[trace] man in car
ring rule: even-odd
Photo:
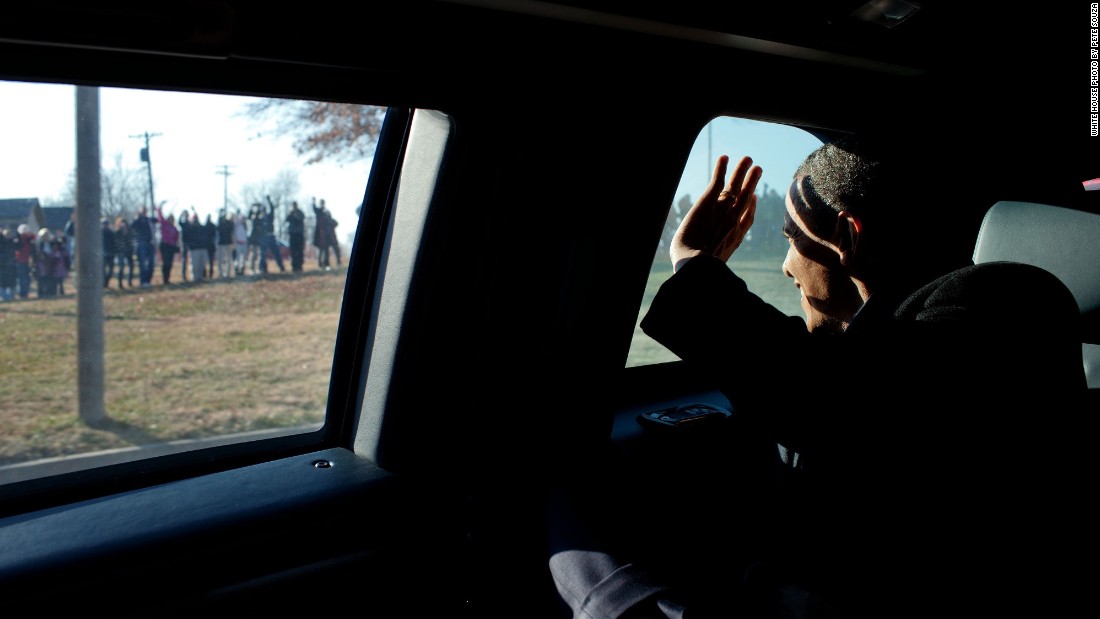
[[[752,226],[761,169],[743,157],[726,184],[727,158],[720,156],[710,185],[682,221],[669,250],[675,272],[655,297],[641,327],[727,394],[748,429],[774,442],[777,488],[754,504],[738,502],[713,520],[684,512],[680,526],[713,527],[715,547],[684,555],[707,565],[658,566],[636,540],[616,539],[616,524],[655,515],[625,513],[612,488],[601,486],[610,498],[580,500],[567,492],[558,524],[551,527],[551,570],[559,592],[577,617],[852,616],[1034,614],[1074,606],[1063,550],[1086,532],[1077,528],[1083,466],[1073,442],[1081,433],[1074,415],[1085,387],[1076,301],[1063,284],[1048,272],[1019,263],[963,264],[946,249],[954,226],[926,157],[866,140],[847,139],[821,146],[801,164],[788,190],[783,231],[790,245],[782,268],[802,294],[803,319],[788,317],[753,294],[726,263]],[[723,547],[719,532],[741,527],[742,548]],[[696,577],[710,570],[728,578]],[[654,533],[678,528],[653,524]]]

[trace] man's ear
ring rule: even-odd
[[[847,211],[841,211],[838,215],[836,229],[834,233],[835,246],[840,258],[841,265],[847,267],[851,266],[851,262],[859,255],[860,243],[862,236],[862,222],[858,217]]]

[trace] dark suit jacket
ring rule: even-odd
[[[842,334],[809,334],[802,319],[785,316],[746,289],[746,284],[716,258],[694,258],[661,287],[641,325],[645,332],[714,380],[756,430],[781,445],[787,472],[774,515],[774,554],[766,559],[783,565],[784,573],[849,612],[868,615],[940,612],[950,604],[952,614],[1041,608],[1064,601],[1059,544],[1071,545],[1085,533],[1070,526],[1081,510],[1083,460],[1072,444],[1083,431],[1079,400],[1085,389],[1078,307],[1070,291],[1052,274],[1027,264],[995,263],[967,266],[920,286],[898,282],[894,288],[875,292]]]

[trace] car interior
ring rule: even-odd
[[[18,83],[373,106],[385,112],[369,151],[369,175],[352,181],[354,219],[344,220],[346,276],[318,341],[316,387],[306,420],[143,442],[127,434],[123,451],[18,450],[51,430],[8,434],[0,463],[0,592],[12,608],[106,611],[121,616],[299,612],[337,608],[372,617],[570,617],[547,568],[548,487],[565,479],[584,481],[585,449],[606,444],[623,454],[637,520],[620,524],[672,550],[707,547],[715,527],[737,516],[735,463],[756,443],[737,440],[737,401],[644,334],[638,326],[657,288],[670,274],[667,239],[706,184],[718,155],[752,156],[764,169],[758,217],[740,260],[763,298],[799,317],[798,293],[782,273],[777,222],[763,206],[781,198],[798,161],[820,144],[852,132],[873,132],[919,151],[931,171],[914,191],[927,197],[927,210],[913,219],[929,229],[929,249],[978,262],[1009,259],[1049,269],[1072,290],[1087,324],[1081,347],[1092,396],[1100,389],[1100,200],[1089,181],[1100,176],[1097,142],[1097,5],[1075,4],[958,6],[932,0],[786,0],[748,5],[696,1],[637,3],[614,0],[422,0],[281,5],[243,0],[182,0],[158,3],[47,0],[0,7],[0,81]],[[7,356],[0,417],[13,417],[26,404],[33,365]],[[0,305],[0,331],[16,351],[25,335],[23,301]],[[258,364],[241,387],[262,402],[280,380],[273,365]],[[287,322],[299,306],[284,299],[263,312]],[[75,356],[62,380],[78,394]],[[201,182],[222,183],[210,170],[226,161],[210,159]],[[186,362],[193,372],[217,360],[199,355]],[[199,116],[199,105],[163,112]],[[1092,53],[1091,109],[1085,55]],[[110,330],[127,327],[122,318],[102,321]],[[125,405],[112,400],[108,415],[123,415]],[[13,196],[0,172],[0,200]],[[4,149],[30,150],[8,138]]]

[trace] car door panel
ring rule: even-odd
[[[266,604],[272,611],[289,601],[323,594],[332,599],[357,599],[371,608],[397,613],[406,602],[402,587],[424,567],[417,563],[428,554],[438,570],[443,557],[456,557],[461,535],[444,509],[429,502],[373,464],[345,449],[330,449],[6,519],[0,534],[3,591],[9,599],[52,603],[53,608],[110,605],[122,596],[126,606],[175,601],[164,610],[181,615],[209,608],[224,609],[226,603]],[[452,611],[462,609],[459,594],[444,579],[426,604]]]

